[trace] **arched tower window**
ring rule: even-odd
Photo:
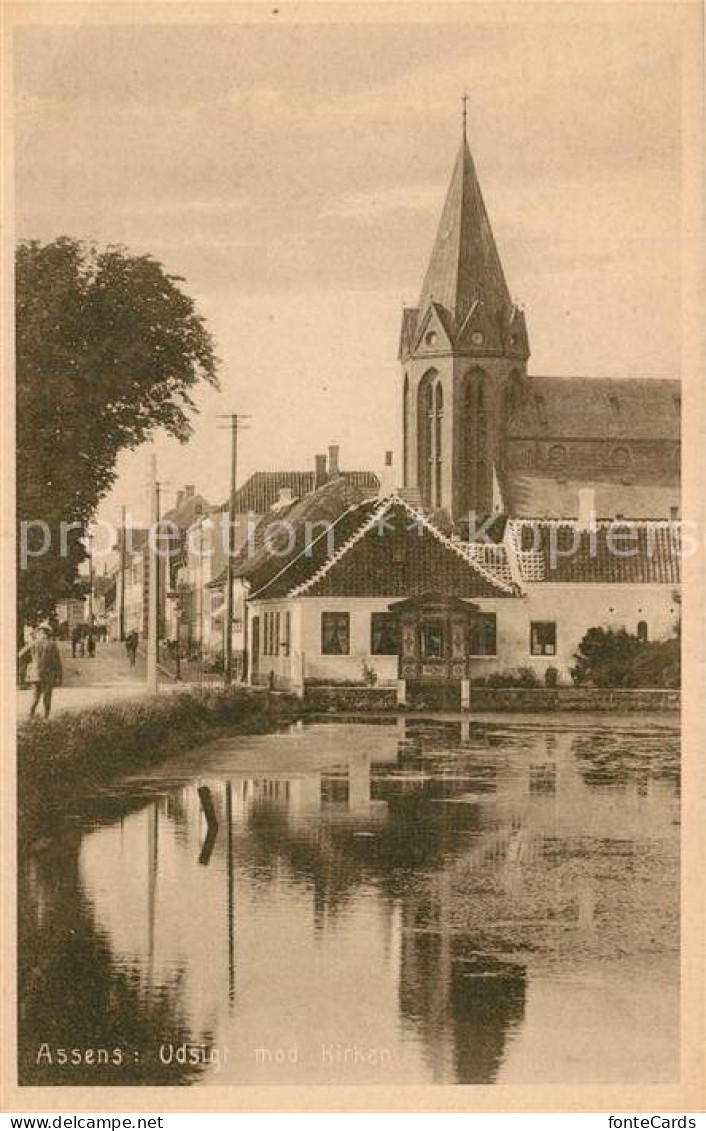
[[[403,464],[402,468],[403,482],[404,487],[408,487],[409,435],[409,381],[408,374],[405,372],[403,390]]]
[[[486,492],[487,468],[487,418],[485,388],[485,373],[479,369],[473,369],[465,376],[461,390],[461,431],[462,475],[461,508],[464,515],[472,511],[480,513],[487,507]]]
[[[648,642],[648,623],[644,620],[640,620],[637,625],[637,635],[638,639],[642,642]]]
[[[418,386],[417,401],[417,439],[418,483],[423,502],[427,506],[432,506],[432,493],[435,480],[435,388],[438,378],[438,373],[434,368],[424,374]]]
[[[438,379],[435,386],[434,409],[434,461],[435,483],[435,507],[440,508],[442,504],[443,458],[442,424],[443,420],[443,391],[441,383]]]

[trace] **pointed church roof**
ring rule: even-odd
[[[420,315],[432,301],[442,306],[451,316],[456,327],[460,326],[474,302],[480,299],[488,313],[509,309],[512,305],[465,132],[453,172],[429,265],[423,284],[419,302]]]

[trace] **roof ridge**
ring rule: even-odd
[[[627,516],[607,518],[593,518],[588,524],[577,518],[548,516],[546,517],[516,517],[507,519],[507,527],[517,527],[523,525],[541,524],[549,526],[565,526],[582,528],[588,532],[591,528],[600,527],[606,527],[616,524],[622,525],[631,524],[646,527],[666,527],[680,530],[682,526],[682,519],[660,518],[644,518]]]
[[[324,577],[337,562],[373,527],[392,505],[399,504],[442,544],[456,553],[472,569],[491,585],[500,589],[509,594],[514,594],[516,585],[504,582],[483,565],[471,559],[470,555],[463,551],[463,543],[455,542],[446,536],[421,512],[412,507],[398,493],[394,492],[382,500],[381,504],[352,536],[311,577],[291,591],[287,596],[300,596]]]

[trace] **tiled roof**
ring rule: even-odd
[[[191,494],[183,497],[178,503],[163,514],[162,521],[174,523],[183,531],[189,528],[196,519],[207,513],[212,509],[205,498],[199,494]]]
[[[312,493],[315,488],[315,471],[285,471],[259,471],[252,474],[236,493],[236,512],[241,514],[252,513],[258,515],[267,514],[278,501],[282,489],[289,489],[296,500]],[[378,490],[379,480],[372,471],[342,471],[339,478],[352,488],[364,490],[371,494]],[[224,503],[222,509],[227,509],[228,504]]]
[[[516,557],[522,582],[654,584],[679,584],[681,577],[681,537],[679,524],[665,521],[630,521],[596,522],[593,527],[585,528],[568,521],[542,521],[510,520],[507,530],[507,541],[510,552]]]
[[[250,582],[250,597],[271,598],[308,593],[321,583],[369,532],[375,529],[385,532],[389,531],[392,511],[397,507],[404,519],[397,529],[410,531],[410,546],[415,533],[425,533],[437,544],[451,551],[453,560],[469,566],[468,575],[477,579],[473,584],[487,596],[507,596],[517,592],[501,546],[477,547],[445,536],[422,514],[394,495],[384,499],[369,495],[339,479],[272,515],[265,516],[257,526],[254,550],[244,547],[235,563],[235,574]],[[389,549],[383,555],[382,573],[394,568]],[[279,552],[274,553],[265,540],[269,537],[273,542]],[[356,585],[360,589],[361,578],[357,578]]]
[[[523,384],[524,395],[509,417],[507,431],[508,438],[645,439],[680,440],[680,410],[681,386],[678,380],[654,379],[597,379],[573,377],[533,377]]]
[[[446,536],[421,512],[414,509],[395,493],[379,503],[339,547],[332,555],[328,556],[312,574],[292,592],[292,596],[303,595],[317,587],[355,547],[369,534],[375,531],[383,536],[394,531],[394,510],[403,511],[405,528],[414,537],[416,533],[428,533],[440,545],[450,551],[464,563],[477,578],[480,590],[486,589],[483,595],[514,595],[515,588],[503,555],[496,546],[485,547],[472,545]],[[388,559],[392,572],[395,565]],[[430,580],[433,587],[434,578]]]
[[[251,595],[281,596],[308,578],[326,559],[329,548],[335,552],[376,507],[378,500],[369,491],[348,482],[343,476],[272,514],[265,514],[255,530],[254,548],[245,545],[235,560],[235,574],[250,582]]]
[[[129,560],[131,556],[142,552],[147,544],[148,536],[147,528],[127,527],[125,531],[126,558]],[[123,529],[118,527],[115,549],[119,551],[122,543]]]

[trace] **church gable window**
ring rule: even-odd
[[[624,468],[629,465],[631,458],[630,452],[628,448],[623,446],[617,446],[611,452],[611,463],[614,468]]]
[[[548,462],[550,467],[557,470],[565,467],[567,460],[567,450],[564,445],[557,444],[550,447],[548,453]]]
[[[539,422],[542,426],[546,426],[548,423],[546,408],[546,401],[544,395],[535,395],[535,405]]]
[[[610,395],[608,399],[611,410],[614,416],[619,416],[621,411],[620,404],[618,397],[614,395]]]

